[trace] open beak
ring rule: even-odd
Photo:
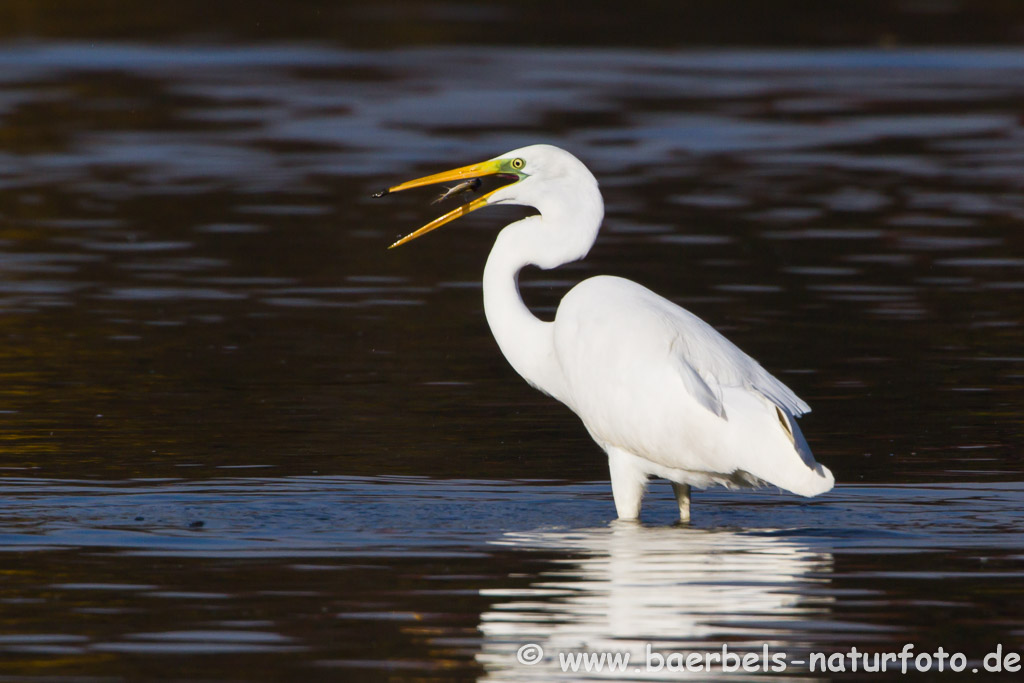
[[[373,195],[375,197],[382,197],[388,194],[419,187],[437,184],[450,181],[461,181],[484,176],[497,174],[501,172],[501,160],[491,160],[462,167],[436,174],[405,182]],[[389,249],[397,247],[436,229],[468,213],[487,205],[489,197],[502,188],[497,188],[469,202],[458,207],[434,220],[390,245]]]

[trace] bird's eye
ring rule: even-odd
[[[525,161],[521,158],[516,158],[511,161],[511,165],[513,169],[518,170],[522,170],[525,166]]]

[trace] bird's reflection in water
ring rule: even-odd
[[[563,676],[559,652],[631,652],[628,677],[658,679],[709,678],[709,672],[687,674],[676,667],[646,667],[648,643],[659,654],[721,651],[724,642],[733,653],[761,652],[766,643],[772,652],[788,652],[790,658],[808,642],[799,635],[800,624],[817,623],[831,608],[826,592],[832,568],[832,554],[814,550],[794,539],[770,534],[677,527],[650,527],[619,521],[602,528],[509,533],[496,543],[519,548],[562,551],[572,555],[561,568],[544,574],[527,588],[490,590],[484,593],[495,601],[481,619],[483,645],[478,658],[491,680],[547,680]],[[527,643],[542,646],[542,660],[529,666],[517,661],[518,650]],[[571,677],[616,678],[611,671],[587,673],[582,669]],[[537,652],[525,652],[527,659]],[[742,669],[731,676],[743,676]]]

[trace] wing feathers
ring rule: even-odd
[[[726,420],[728,419],[722,402],[721,387],[716,383],[711,387],[697,372],[693,367],[677,356],[679,375],[688,391],[693,395],[700,404],[719,417]]]
[[[684,309],[665,301],[665,305],[658,305],[660,315],[670,328],[674,338],[671,348],[676,358],[682,380],[702,405],[721,417],[726,418],[721,403],[722,387],[741,387],[759,393],[794,417],[810,412],[810,407],[782,382],[773,376],[758,363],[705,322]],[[662,303],[654,300],[654,304]]]

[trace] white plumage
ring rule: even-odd
[[[794,418],[811,409],[785,385],[700,318],[640,285],[618,277],[598,276],[579,283],[565,295],[551,324],[532,315],[519,296],[517,274],[527,264],[549,269],[584,257],[595,241],[603,216],[603,201],[592,173],[570,153],[547,144],[516,149],[492,160],[400,184],[380,194],[436,183],[491,175],[512,176],[517,180],[459,207],[392,245],[398,246],[482,206],[505,203],[533,206],[541,213],[510,224],[499,233],[483,273],[484,306],[488,322],[504,356],[527,382],[568,405],[582,420],[592,437],[608,454],[614,500],[619,518],[636,519],[649,475],[672,481],[683,521],[689,518],[690,486],[755,486],[770,484],[807,497],[830,491],[835,481],[829,470],[816,462]]]

